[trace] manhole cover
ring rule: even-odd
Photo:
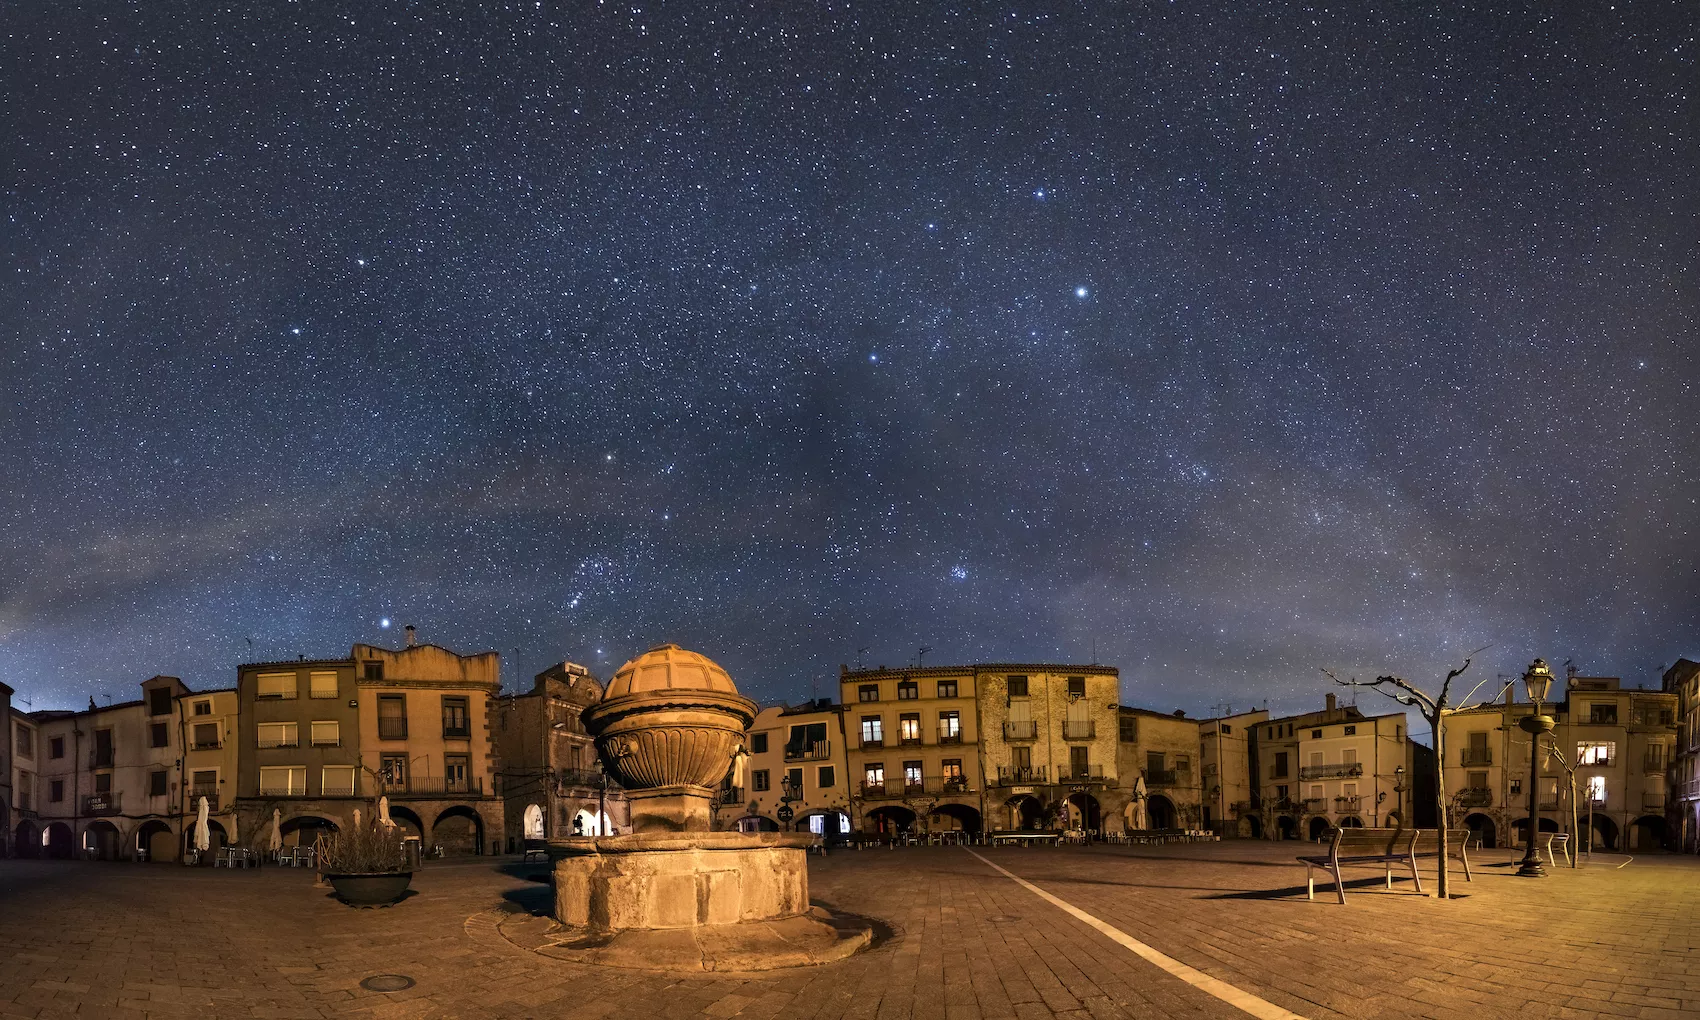
[[[413,987],[415,983],[413,979],[405,975],[393,974],[380,974],[363,979],[359,984],[365,989],[378,992],[399,992]]]
[[[990,923],[1006,923],[1018,921],[1019,917],[1015,915],[994,915],[987,918]]]

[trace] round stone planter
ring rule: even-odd
[[[401,899],[409,888],[412,872],[395,873],[349,874],[328,874],[324,877],[329,881],[339,899],[350,906],[381,906],[391,904]]]

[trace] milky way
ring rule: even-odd
[[[159,671],[225,687],[241,661],[341,654],[356,640],[399,644],[401,623],[459,651],[499,649],[510,686],[565,657],[603,674],[649,644],[671,639],[714,656],[762,700],[836,694],[837,665],[1009,661],[1098,661],[1121,666],[1125,700],[1159,709],[1310,705],[1325,689],[1317,668],[1429,678],[1480,645],[1477,673],[1514,672],[1535,655],[1638,683],[1695,646],[1700,611],[1696,31],[1686,4],[1498,5],[1492,14],[1399,3],[1273,8],[1185,3],[1124,5],[534,5],[264,4],[236,14],[204,4],[9,4],[1,50],[5,179],[0,381],[0,677],[38,708],[136,696],[136,682]]]

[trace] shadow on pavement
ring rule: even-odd
[[[551,888],[539,887],[526,887],[507,890],[501,894],[504,900],[535,916],[553,916],[553,892]]]

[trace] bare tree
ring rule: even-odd
[[[1475,656],[1487,648],[1480,648],[1468,654],[1462,665],[1449,671],[1441,683],[1437,694],[1432,695],[1405,679],[1395,676],[1381,676],[1372,681],[1360,681],[1355,678],[1343,680],[1327,668],[1320,671],[1339,686],[1371,688],[1401,704],[1416,709],[1430,725],[1434,744],[1434,776],[1438,832],[1438,895],[1443,900],[1448,900],[1450,891],[1446,845],[1448,826],[1448,802],[1444,773],[1444,717],[1457,709],[1450,707],[1452,682],[1469,668]],[[1474,696],[1484,679],[1462,701],[1467,702]]]

